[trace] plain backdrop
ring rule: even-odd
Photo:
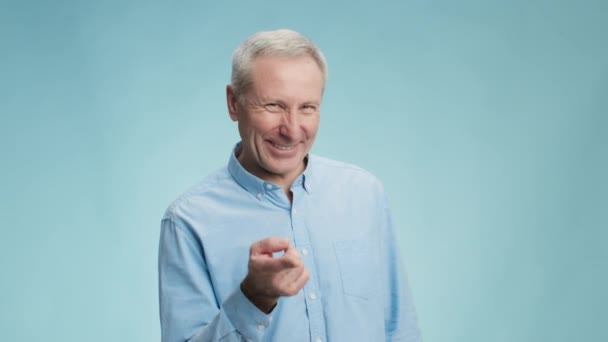
[[[324,51],[329,62],[329,76],[322,109],[321,127],[313,153],[359,165],[380,177],[388,191],[425,341],[607,341],[608,274],[608,3],[604,1],[449,1],[445,0],[391,1],[16,1],[0,1],[0,341],[158,341],[157,256],[160,218],[171,201],[187,188],[226,163],[238,135],[225,107],[225,86],[229,80],[231,51],[244,39],[256,31],[288,27],[308,34]]]

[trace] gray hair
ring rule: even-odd
[[[256,33],[242,42],[232,55],[232,68],[231,85],[236,98],[240,100],[242,96],[251,84],[251,71],[252,65],[256,58],[263,55],[270,56],[308,56],[312,57],[319,67],[322,73],[324,84],[327,79],[327,64],[324,56],[321,50],[307,37],[297,32],[286,29],[281,29],[273,31],[264,31]]]

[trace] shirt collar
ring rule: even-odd
[[[314,177],[313,178],[314,171],[313,173],[314,168],[313,167],[315,164],[314,160],[315,158],[313,155],[309,154],[305,157],[307,161],[305,170],[303,172],[296,180],[297,181],[301,180],[302,186],[307,193],[310,194]]]
[[[239,141],[235,146],[231,153],[228,164],[228,171],[238,184],[255,196],[260,199],[268,192],[281,188],[274,183],[264,180],[248,172],[240,163],[237,158],[241,148],[241,144]],[[297,177],[291,187],[294,188],[298,186],[302,186],[306,192],[310,194],[311,190],[312,166],[313,157],[307,154],[307,166],[303,173]]]

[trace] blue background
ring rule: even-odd
[[[190,1],[0,1],[0,221],[0,341],[159,341],[156,261],[160,219],[167,205],[181,192],[224,163],[238,137],[236,127],[228,118],[223,91],[230,75],[230,56],[237,44],[255,31],[287,27],[306,33],[324,50],[329,62],[329,76],[322,113],[322,122],[314,153],[358,164],[377,175],[388,189],[425,341],[607,341],[608,235],[608,4],[603,1],[313,1],[218,2]]]

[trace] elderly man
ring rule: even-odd
[[[162,221],[159,255],[160,316],[163,342],[194,341],[421,341],[406,275],[401,262],[387,201],[381,184],[376,178],[358,167],[309,154],[318,129],[322,96],[327,74],[326,62],[320,50],[306,37],[289,29],[257,33],[243,42],[233,55],[231,84],[226,89],[229,117],[237,123],[241,139],[230,154],[228,164],[179,197],[168,209]]]

